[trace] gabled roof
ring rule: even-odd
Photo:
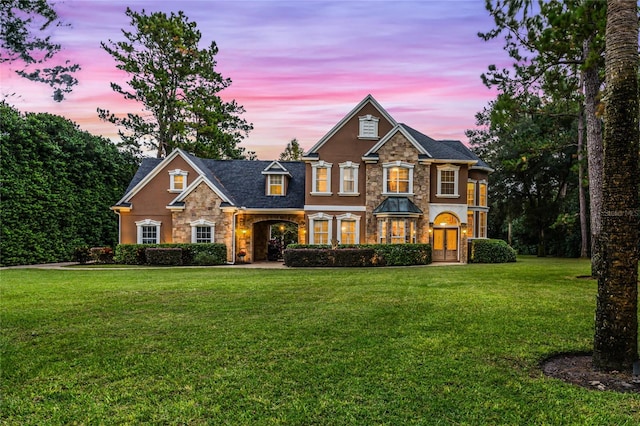
[[[399,132],[418,150],[419,154],[425,155],[430,158],[431,156],[425,147],[419,143],[413,135],[402,125],[398,124],[373,146],[363,157],[375,158],[377,155],[377,151],[385,144],[394,136]],[[427,136],[421,135],[425,137]]]
[[[274,174],[281,175],[285,175],[292,176],[289,172],[281,163],[277,161],[274,161],[266,167],[262,172],[263,175]]]
[[[391,115],[375,100],[371,94],[369,94],[344,117],[307,152],[303,157],[313,156],[316,152],[319,149],[333,136],[350,120],[360,112],[364,106],[368,103],[372,104],[384,118],[394,126],[397,124]]]

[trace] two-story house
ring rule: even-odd
[[[221,242],[226,244],[229,262],[235,262],[240,249],[246,252],[246,261],[266,260],[271,225],[286,222],[298,225],[298,242],[313,244],[405,243],[416,242],[433,244],[433,261],[465,262],[468,238],[486,238],[487,220],[487,177],[491,169],[459,141],[445,140],[437,141],[397,121],[370,95],[364,99],[307,152],[301,162],[226,160],[202,159],[177,149],[164,159],[145,159],[122,198],[112,209],[120,216],[120,243]]]

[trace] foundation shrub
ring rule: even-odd
[[[153,265],[178,266],[182,265],[182,248],[147,248],[145,251],[148,264]]]
[[[424,265],[431,263],[431,246],[427,244],[373,244],[351,245],[341,245],[336,249],[332,249],[327,245],[312,245],[290,244],[284,252],[285,265],[297,267],[312,267],[316,266],[335,267],[370,266],[391,266]]]
[[[147,258],[146,250],[150,248],[177,248],[181,249],[181,259],[182,265],[220,265],[226,263],[226,245],[219,243],[200,243],[196,244],[120,244],[116,248],[114,261],[117,263],[135,265],[142,265],[150,263]]]
[[[501,263],[516,262],[516,251],[503,240],[495,239],[478,239],[476,240],[471,240],[469,244],[469,263]]]

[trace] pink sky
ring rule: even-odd
[[[215,40],[219,48],[217,70],[234,83],[220,95],[227,101],[234,99],[247,110],[243,117],[254,125],[254,129],[241,145],[258,153],[259,159],[269,160],[277,157],[291,139],[297,138],[305,150],[312,146],[369,93],[399,122],[405,123],[436,139],[457,139],[467,143],[464,131],[475,127],[474,115],[496,96],[481,83],[480,76],[491,63],[508,63],[501,42],[482,42],[476,34],[493,28],[493,23],[481,0],[397,1],[233,0],[217,1],[65,0],[56,2],[56,10],[69,26],[56,28],[53,38],[64,46],[57,60],[68,59],[83,66],[77,76],[80,82],[62,103],[53,102],[49,87],[16,76],[9,65],[3,63],[0,72],[0,94],[19,93],[6,100],[21,111],[46,112],[66,117],[91,133],[118,140],[116,126],[98,120],[96,108],[104,108],[118,114],[139,113],[142,106],[126,102],[110,88],[110,81],[125,85],[128,78],[115,68],[115,62],[100,46],[100,42],[123,40],[121,29],[130,29],[125,7],[148,12],[182,10],[202,33],[201,48]]]

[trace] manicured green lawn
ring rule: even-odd
[[[364,269],[272,270],[230,268],[115,270],[4,270],[0,272],[1,380],[0,423],[13,425],[74,424],[190,424],[245,425],[282,424],[306,425],[509,424],[633,425],[640,423],[640,396],[587,390],[544,377],[537,366],[544,357],[563,351],[590,351],[592,342],[596,281],[575,278],[589,273],[588,261],[524,258],[516,264]]]

